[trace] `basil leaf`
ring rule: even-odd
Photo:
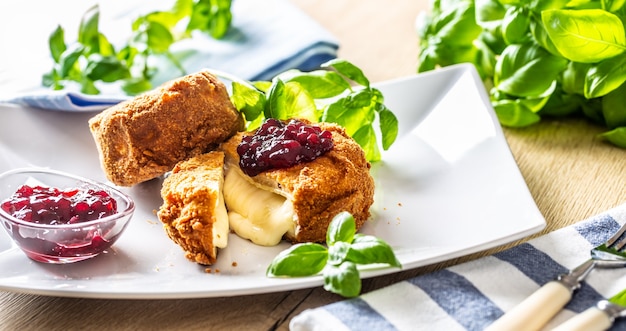
[[[93,81],[101,80],[105,82],[112,82],[130,77],[130,73],[126,67],[116,58],[111,56],[105,57],[98,54],[93,54],[88,59],[88,64],[85,70],[86,77]]]
[[[171,13],[179,20],[190,16],[193,8],[194,0],[176,0],[173,6],[171,7],[170,12]],[[177,20],[176,25],[178,22]]]
[[[483,33],[481,39],[476,39],[473,45],[477,50],[477,54],[476,58],[474,62],[477,67],[477,70],[482,79],[485,80],[489,77],[493,77],[495,69],[496,59],[495,53],[487,43],[482,39],[491,34]],[[496,44],[498,41],[489,41]],[[504,44],[504,41],[501,42]]]
[[[419,56],[419,61],[418,65],[417,72],[423,72],[433,70],[437,67],[438,61],[438,57],[436,53],[436,47],[432,45],[422,44]]]
[[[361,69],[349,62],[343,59],[334,59],[322,64],[322,67],[330,67],[334,68],[338,72],[353,81],[363,86],[367,87],[371,86],[369,81],[364,74]]]
[[[496,0],[475,0],[476,14],[476,21],[477,25],[490,30],[495,29],[500,26],[502,21],[506,15],[507,10],[502,4],[502,3]]]
[[[100,93],[99,89],[95,86],[94,82],[85,77],[80,81],[81,85],[81,92],[87,94],[95,95]]]
[[[231,23],[232,15],[230,12],[231,2],[230,0],[200,0],[195,3],[192,11],[189,22],[186,29],[189,33],[194,30],[198,30],[208,32],[213,37],[219,39],[225,35]]]
[[[337,100],[331,104],[325,107],[321,120],[325,122],[331,122],[336,123],[344,127],[347,133],[353,137],[357,130],[364,126],[372,123],[375,118],[375,111],[371,108],[372,104],[372,91],[367,89],[363,89],[350,94]]]
[[[364,265],[367,264],[381,263],[388,264],[392,266],[400,268],[401,264],[397,259],[391,247],[384,241],[374,236],[368,235],[357,234],[349,248],[350,249],[346,257],[347,260],[355,263]]]
[[[278,79],[274,79],[270,87],[267,92],[267,102],[264,109],[264,114],[266,118],[274,118],[281,119],[285,89],[285,84],[282,80]]]
[[[448,8],[443,10],[434,23],[434,33],[432,37],[440,40],[450,46],[466,46],[471,44],[472,40],[476,38],[482,29],[476,23],[475,7],[473,1],[458,1]]]
[[[622,85],[626,80],[626,54],[621,54],[621,55],[608,59],[591,66],[585,77],[584,86],[584,96],[589,99],[604,96]]]
[[[327,232],[326,241],[329,246],[331,246],[339,242],[351,243],[353,239],[356,232],[356,225],[354,217],[350,213],[343,211],[334,216],[328,227]]]
[[[98,36],[99,50],[99,54],[102,56],[111,56],[115,57],[116,56],[114,47],[113,46],[106,37],[106,36],[99,32]]]
[[[359,272],[354,263],[349,262],[345,262],[337,266],[327,266],[324,270],[323,274],[324,280],[324,289],[331,292],[341,295],[348,298],[358,296],[361,290],[361,281]]]
[[[350,249],[350,244],[346,242],[339,241],[328,247],[328,259],[327,264],[336,266],[344,262],[347,256]]]
[[[78,35],[78,42],[85,46],[85,51],[89,54],[95,53],[99,52],[99,33],[98,29],[99,23],[99,5],[95,5],[88,9],[88,10],[83,16],[80,23]]]
[[[272,82],[264,81],[255,81],[257,82],[252,82],[252,85],[258,89],[263,92],[268,92],[272,84]]]
[[[278,254],[273,260],[266,271],[267,276],[285,276],[298,277],[315,275],[324,269],[328,258],[328,250],[323,246],[316,243],[303,243],[294,245]]]
[[[550,37],[546,29],[541,20],[531,16],[530,24],[530,28],[531,34],[535,43],[542,47],[550,53],[561,58],[562,56]]]
[[[244,115],[247,121],[252,121],[261,115],[265,106],[266,101],[265,94],[244,84],[237,82],[233,82],[232,87],[231,100],[237,109],[244,113]]]
[[[574,62],[569,62],[568,65],[562,74],[561,82],[563,90],[568,93],[573,94],[578,94],[583,95],[585,90],[585,85],[589,83],[587,83],[588,77],[588,73],[591,67],[590,64]]]
[[[268,102],[266,103],[265,114],[266,118],[275,118],[284,120],[294,118],[305,119],[313,122],[317,122],[317,107],[311,95],[297,82],[289,82],[285,83],[279,79],[275,79],[272,86],[268,92]]]
[[[494,109],[499,121],[503,126],[514,127],[524,127],[539,122],[540,116],[530,110],[526,107],[517,102],[510,100],[502,100],[493,104]]]
[[[626,84],[622,84],[621,86],[608,94],[602,98],[602,112],[605,122],[606,126],[610,129],[626,126],[626,112],[624,109],[624,105],[626,105]]]
[[[53,59],[56,63],[59,63],[61,55],[67,48],[64,37],[64,32],[63,28],[59,25],[52,33],[49,38],[49,47],[51,55]]]
[[[542,109],[552,96],[556,93],[556,88],[554,92],[548,95],[534,98],[518,98],[513,101],[522,105],[530,111],[534,113],[538,113]]]
[[[530,33],[530,16],[528,10],[524,7],[509,7],[503,20],[502,21],[502,34],[504,39],[508,44],[519,43],[523,43],[528,40]]]
[[[575,62],[592,63],[601,61],[623,53],[626,48],[626,37],[622,21],[614,14],[598,9],[576,10],[555,10],[542,11],[542,20],[548,34],[563,57]]]
[[[61,82],[61,78],[59,77],[58,72],[54,69],[51,70],[51,71],[47,73],[42,76],[42,85],[48,87],[50,87],[56,90],[63,88],[63,86]]]
[[[604,2],[604,4],[609,12],[616,12],[620,10],[626,4],[626,0],[616,0],[610,1],[612,0],[608,0]]]
[[[317,70],[305,74],[303,73],[294,75],[286,80],[297,82],[306,90],[310,93],[313,98],[320,99],[334,97],[339,95],[345,91],[350,89],[350,84],[336,72],[324,70]]]
[[[68,77],[70,73],[74,68],[78,68],[77,63],[78,65],[78,60],[83,53],[84,49],[85,49],[82,45],[78,44],[71,44],[61,55],[59,61],[60,67],[59,71],[59,75],[63,78]]]
[[[208,30],[210,34],[213,38],[219,39],[226,35],[229,29],[232,19],[232,15],[229,9],[222,9],[217,11],[210,21],[208,26]],[[230,6],[230,1],[228,1],[228,2]],[[225,2],[223,1],[217,1],[220,2]]]
[[[388,150],[395,141],[397,137],[398,133],[398,120],[394,114],[385,106],[383,105],[381,110],[379,110],[379,124],[382,135],[382,144],[384,150]]]
[[[353,139],[362,147],[365,153],[367,159],[373,161],[377,161],[381,160],[381,156],[376,137],[373,127],[370,125],[364,125],[359,129],[352,135]]]
[[[554,89],[559,73],[565,69],[568,63],[565,59],[554,56],[535,44],[528,43],[521,45],[515,44],[507,47],[501,55],[496,64],[496,69],[494,77],[494,83],[496,88],[508,94],[520,97],[533,97],[542,96],[551,93]]]
[[[605,139],[613,144],[622,148],[626,148],[626,127],[619,127],[604,133],[600,134],[600,137]]]
[[[174,41],[174,38],[169,29],[165,26],[160,23],[151,21],[145,21],[142,26],[141,31],[146,34],[147,38],[146,40],[148,48],[155,53],[162,53],[167,52]]]

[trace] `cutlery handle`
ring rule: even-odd
[[[611,318],[603,311],[596,307],[592,307],[566,321],[562,324],[552,330],[553,331],[603,331],[610,328],[612,324]]]
[[[536,330],[540,329],[568,303],[572,296],[571,290],[561,283],[557,281],[552,281],[547,283],[511,310],[507,312],[500,318],[486,328],[486,331]]]

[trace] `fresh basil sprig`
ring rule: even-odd
[[[151,79],[156,75],[158,68],[150,65],[152,58],[163,58],[180,71],[182,76],[187,73],[170,51],[170,46],[183,39],[190,37],[193,31],[200,31],[208,34],[217,39],[222,38],[228,30],[232,21],[231,0],[177,0],[170,11],[154,11],[135,19],[132,24],[132,33],[127,42],[117,49],[99,29],[99,21],[100,13],[98,4],[91,7],[83,16],[79,27],[77,41],[66,44],[64,29],[59,25],[49,37],[49,48],[54,64],[52,70],[43,76],[42,85],[58,90],[70,84],[79,84],[82,93],[99,95],[100,91],[95,82],[111,83],[120,81],[121,89],[131,96],[152,89],[153,85]],[[185,20],[187,23],[182,30],[179,23]]]
[[[433,0],[431,14],[425,16],[418,28],[420,47],[418,72],[422,72],[442,66],[466,62],[473,63],[490,89],[491,102],[502,125],[512,127],[521,127],[531,125],[548,116],[573,116],[584,115],[594,122],[604,125],[609,130],[600,136],[619,147],[626,148],[626,41],[624,26],[626,19],[626,1],[590,0],[569,1],[564,0],[522,1],[498,0],[465,0],[443,1]]]
[[[347,297],[356,297],[361,291],[361,280],[357,265],[363,265],[379,263],[401,268],[401,265],[390,246],[379,238],[369,235],[357,234],[353,216],[347,212],[341,212],[333,218],[327,231],[326,246],[316,243],[306,243],[296,244],[278,254],[269,266],[265,274],[270,277],[302,277],[316,275],[322,273],[324,280],[324,288],[328,291]]]
[[[369,161],[377,161],[381,160],[380,144],[385,151],[392,145],[398,135],[398,119],[385,105],[382,93],[377,89],[371,86],[369,81],[360,68],[343,59],[335,59],[321,65],[321,69],[309,72],[290,70],[278,75],[270,82],[255,82],[251,83],[233,79],[233,92],[231,98],[234,104],[244,115],[248,123],[248,130],[255,129],[266,118],[288,119],[297,117],[315,122],[323,121],[336,123],[344,127],[346,131],[364,150]],[[379,144],[374,124],[377,118],[381,137]]]

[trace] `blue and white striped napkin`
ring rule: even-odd
[[[626,204],[570,226],[550,233],[496,254],[403,281],[378,290],[367,293],[355,298],[304,311],[290,320],[291,331],[323,330],[482,330],[535,291],[541,286],[590,258],[590,250],[608,239],[626,220]],[[626,269],[595,269],[575,294],[573,300],[544,328],[548,330],[592,306],[599,300],[613,296],[626,288]],[[618,320],[611,330],[626,330],[626,320]]]
[[[180,55],[182,65],[189,74],[204,68],[213,68],[247,80],[269,80],[279,73],[293,68],[305,71],[316,69],[320,64],[337,57],[338,43],[335,37],[310,17],[286,0],[234,0],[232,7],[233,18],[231,31],[222,39],[216,40],[202,34],[196,34],[190,39],[181,41],[173,46],[172,53]],[[38,86],[44,72],[36,73],[31,72],[36,84],[21,92],[8,98],[1,98],[0,102],[17,104],[39,108],[69,111],[94,111],[101,110],[128,98],[120,91],[103,95],[86,95],[73,90],[52,91]],[[121,25],[130,26],[130,21],[138,15],[147,13],[156,9],[151,1],[130,1],[129,8],[120,10],[121,14],[117,19]],[[181,75],[179,71],[160,72],[154,83],[159,84]],[[24,75],[22,70],[18,75]],[[112,92],[118,91],[114,87]]]

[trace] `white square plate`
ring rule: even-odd
[[[393,247],[405,270],[469,254],[522,238],[543,229],[545,221],[534,202],[511,154],[482,84],[474,68],[469,65],[457,65],[376,85],[385,96],[387,106],[397,115],[400,125],[399,138],[390,150],[383,153],[383,161],[373,165],[372,173],[376,181],[376,193],[371,218],[361,232],[381,237]],[[208,269],[185,260],[181,249],[167,238],[155,213],[160,205],[161,180],[153,180],[124,190],[135,198],[137,209],[127,231],[107,253],[90,260],[68,265],[49,265],[31,261],[15,246],[4,231],[0,231],[0,290],[59,296],[105,298],[183,298],[229,296],[280,291],[319,286],[323,283],[321,277],[282,279],[266,278],[265,271],[273,257],[289,245],[285,242],[276,247],[260,247],[231,234],[228,248],[219,251],[218,264]],[[71,113],[12,107],[0,107],[0,172],[18,167],[31,166],[47,167],[106,182],[87,123],[93,113]],[[397,272],[396,268],[364,268],[361,276],[369,277]]]

